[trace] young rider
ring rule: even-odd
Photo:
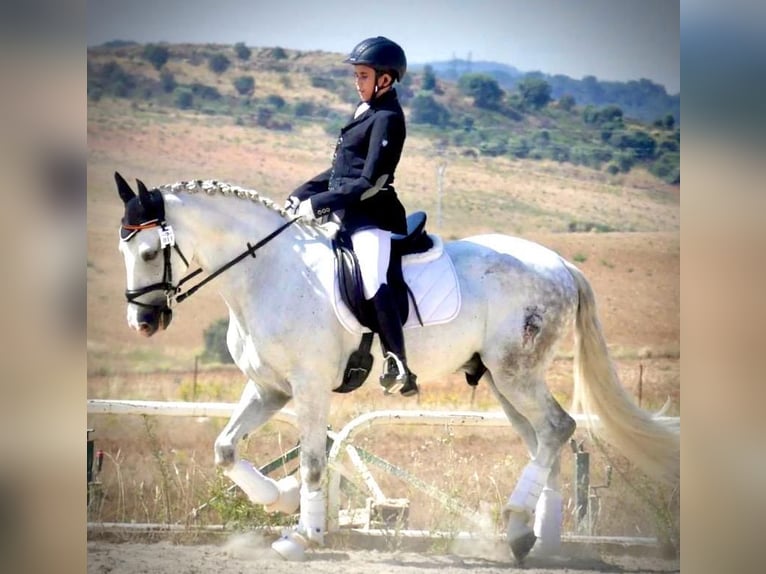
[[[393,187],[394,174],[401,155],[406,135],[405,118],[393,86],[396,81],[401,81],[406,71],[406,55],[399,45],[387,38],[379,36],[366,39],[356,45],[344,62],[353,65],[356,88],[361,100],[348,124],[341,129],[330,168],[294,190],[286,202],[286,208],[309,219],[333,215],[339,220],[341,230],[349,234],[360,265],[365,299],[371,300],[379,326],[378,331],[384,351],[384,370],[379,382],[391,393],[398,387],[402,395],[411,396],[418,392],[416,377],[407,366],[402,321],[387,281],[387,272],[390,260],[392,233],[406,234],[406,213]]]

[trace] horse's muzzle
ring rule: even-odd
[[[144,308],[138,313],[137,322],[137,328],[140,334],[149,337],[156,333],[159,329],[166,330],[172,320],[172,310],[165,306],[161,307],[156,307]]]

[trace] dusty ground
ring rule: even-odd
[[[576,551],[567,555],[547,558],[528,557],[522,568],[498,549],[480,556],[465,551],[435,554],[407,551],[349,550],[323,549],[308,552],[305,562],[298,564],[285,562],[274,554],[266,541],[241,536],[220,544],[188,545],[175,545],[169,542],[147,543],[113,543],[92,540],[88,544],[88,574],[135,574],[149,572],[156,574],[191,574],[195,573],[232,574],[255,572],[266,574],[292,574],[297,571],[308,571],[319,574],[336,574],[341,569],[346,574],[422,574],[426,572],[438,572],[442,574],[464,574],[468,571],[481,574],[504,574],[515,571],[522,571],[528,574],[566,574],[601,572],[629,572],[633,574],[656,572],[680,572],[680,561],[654,557],[610,556],[600,557],[593,551]]]

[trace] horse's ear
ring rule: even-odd
[[[149,192],[147,188],[144,183],[140,179],[136,179],[137,184],[139,193],[139,201],[144,208],[146,209],[150,206],[151,202],[151,197]]]
[[[136,196],[134,192],[124,178],[116,171],[114,175],[117,186],[119,195],[123,202],[127,203]]]

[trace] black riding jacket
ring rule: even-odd
[[[394,89],[372,100],[369,109],[343,127],[338,138],[331,168],[321,173],[298,188],[291,194],[301,200],[310,199],[315,216],[321,217],[334,213],[339,217],[342,228],[351,233],[360,229],[374,227],[401,234],[406,233],[406,216],[405,211],[392,185],[396,168],[400,159],[406,135],[405,118]]]

